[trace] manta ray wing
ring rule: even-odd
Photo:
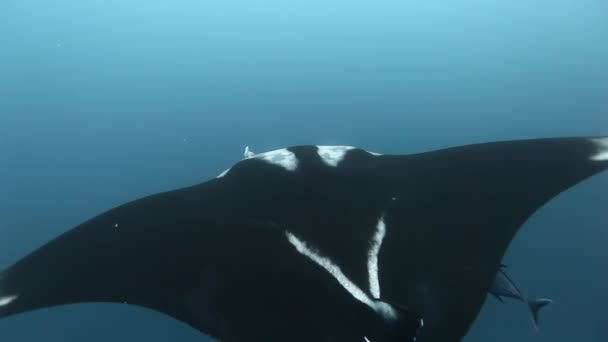
[[[385,170],[390,170],[385,177],[404,196],[393,216],[388,215],[387,232],[382,266],[386,294],[402,303],[407,303],[419,309],[426,320],[420,341],[454,341],[463,337],[479,312],[497,272],[506,249],[520,227],[534,212],[555,196],[584,179],[608,168],[608,160],[605,156],[607,138],[552,138],[475,144],[415,155],[386,157]],[[401,229],[389,229],[396,225]]]

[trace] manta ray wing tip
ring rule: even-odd
[[[601,138],[597,138],[593,139],[593,141],[596,145],[598,150],[597,151],[593,156],[592,154],[591,160],[598,161],[608,161],[608,137],[603,137]]]
[[[9,295],[11,296],[6,296],[0,297],[0,308],[9,304],[18,298],[18,295]]]

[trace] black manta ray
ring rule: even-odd
[[[400,341],[450,342],[460,340],[476,318],[499,269],[503,255],[519,228],[534,212],[559,193],[608,167],[608,137],[573,137],[496,142],[463,146],[412,155],[381,155],[353,147],[299,146],[258,154],[251,153],[217,178],[193,186],[153,195],[118,206],[75,227],[25,257],[0,274],[0,317],[52,306],[82,302],[116,302],[137,305],[160,311],[224,342],[261,341],[393,342]]]

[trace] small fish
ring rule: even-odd
[[[523,293],[510,278],[503,269],[506,265],[501,265],[501,266],[497,273],[489,293],[496,297],[500,302],[504,302],[502,297],[510,298],[527,303],[531,311],[535,329],[538,331],[538,318],[540,309],[552,303],[554,300],[547,298],[528,298]]]
[[[248,148],[250,147],[246,145],[245,150],[243,154],[243,158],[249,158],[254,156],[256,154]]]

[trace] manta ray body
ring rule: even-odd
[[[608,137],[568,137],[494,142],[456,147],[409,155],[383,155],[348,146],[296,146],[258,154],[248,151],[244,158],[216,178],[193,186],[144,197],[109,210],[77,226],[32,252],[0,274],[0,317],[53,306],[83,302],[109,302],[126,303],[157,310],[224,342],[265,341],[389,342],[396,341],[447,342],[460,341],[475,320],[492,285],[508,245],[524,222],[538,209],[562,191],[608,168]]]

